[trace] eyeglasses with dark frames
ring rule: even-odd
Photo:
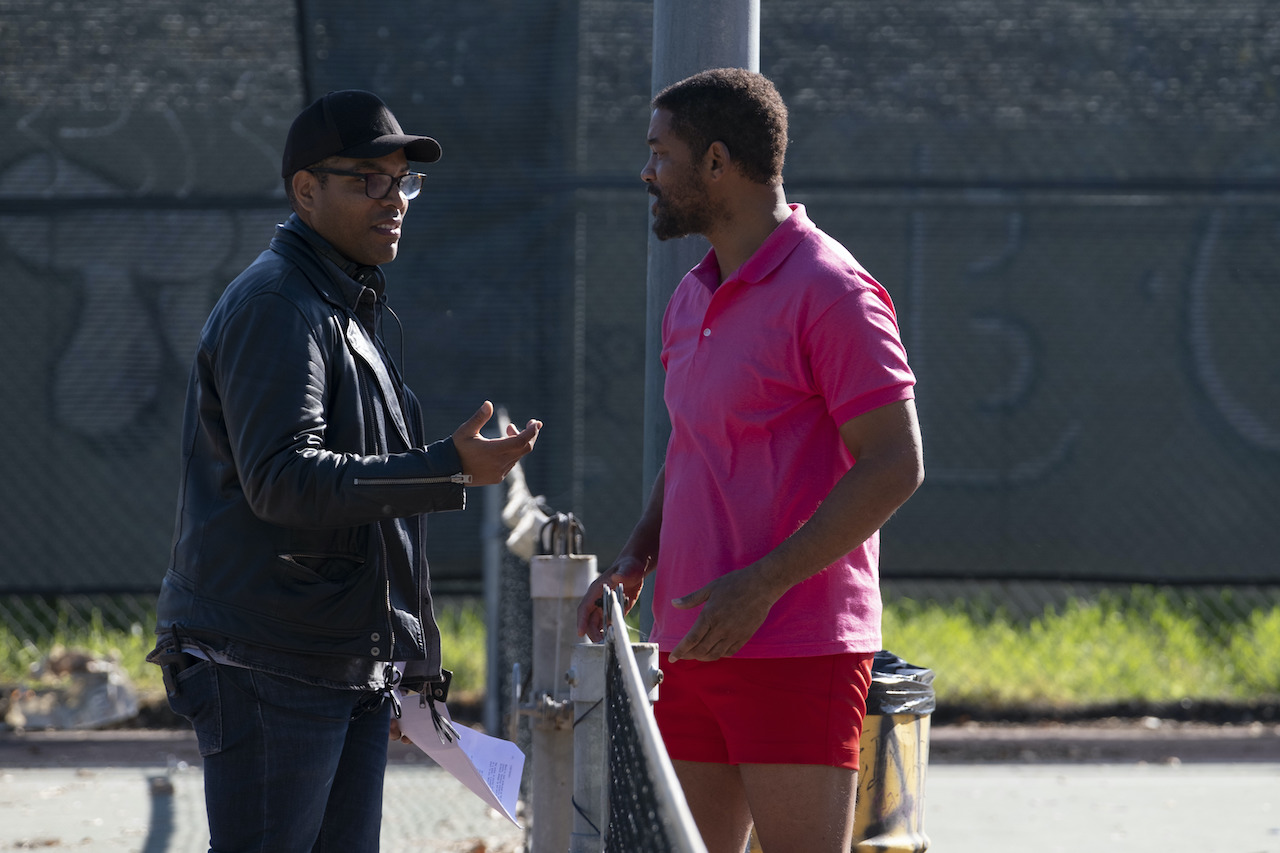
[[[312,173],[322,173],[359,178],[364,181],[366,197],[377,200],[385,199],[396,187],[408,199],[413,199],[420,193],[426,174],[415,172],[410,172],[397,177],[383,172],[361,172],[319,167],[304,169]]]

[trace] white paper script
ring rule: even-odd
[[[517,826],[521,826],[515,817],[525,756],[514,743],[486,735],[463,726],[454,726],[458,736],[455,740],[443,742],[433,723],[430,706],[421,707],[419,694],[406,694],[396,691],[402,707],[400,728],[423,752]],[[442,703],[436,703],[436,708],[445,719],[450,719],[447,707]]]

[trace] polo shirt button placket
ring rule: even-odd
[[[711,331],[709,327],[705,328],[704,328],[702,333],[704,337],[708,337],[711,335]]]

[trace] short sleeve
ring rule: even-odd
[[[909,365],[892,302],[886,290],[869,277],[862,278],[820,315],[806,332],[805,347],[814,385],[825,401],[829,412],[837,424],[843,424],[860,415],[889,404],[914,398],[915,377]]]

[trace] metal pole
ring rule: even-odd
[[[500,630],[501,602],[503,531],[501,514],[504,491],[500,485],[483,487],[482,498],[483,517],[481,535],[481,545],[483,576],[483,596],[486,624],[490,628],[486,632],[486,655],[487,667],[483,716],[485,731],[496,736],[500,727],[500,714],[499,701],[501,694],[500,678],[504,675],[498,671]]]
[[[572,824],[573,744],[573,712],[566,675],[578,637],[576,633],[576,606],[598,573],[596,556],[561,553],[535,556],[530,561],[530,587],[533,611],[533,670],[531,674],[532,707],[527,710],[532,718],[531,853],[564,853],[568,850]]]
[[[652,91],[654,95],[667,86],[699,71],[719,67],[737,67],[759,71],[759,0],[654,0]],[[709,247],[701,236],[661,242],[649,231],[646,318],[645,394],[642,501],[646,501],[652,484],[664,459],[671,426],[663,399],[664,372],[660,362],[662,317],[671,295],[683,275],[700,261]],[[651,584],[645,586],[640,607],[642,637],[647,638],[652,628]]]
[[[759,0],[655,0],[653,20],[654,30],[652,84],[653,95],[670,84],[702,70],[718,67],[737,67],[759,70]]]

